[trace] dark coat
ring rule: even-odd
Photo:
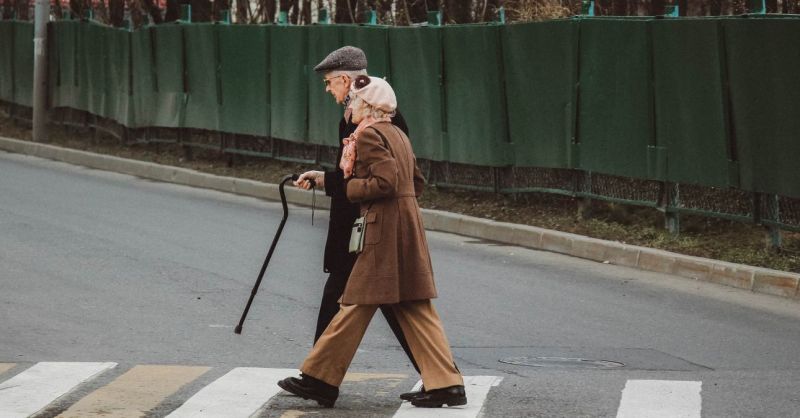
[[[342,118],[339,125],[339,148],[337,156],[335,170],[325,172],[325,192],[331,199],[329,226],[324,255],[324,271],[349,274],[357,257],[348,251],[349,241],[353,223],[359,215],[359,204],[350,202],[347,198],[345,188],[344,173],[338,166],[343,150],[341,139],[349,137],[355,130],[357,125]],[[392,123],[397,126],[408,136],[408,128],[404,119],[398,110],[392,119]]]
[[[356,142],[356,159],[353,176],[346,183],[347,196],[351,201],[360,202],[362,216],[366,216],[366,228],[363,251],[359,254],[349,278],[341,300],[342,304],[391,304],[437,297],[428,247],[420,209],[417,200],[424,188],[424,180],[419,169],[408,137],[398,128],[387,122],[379,122],[364,130]]]

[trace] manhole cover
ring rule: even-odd
[[[626,366],[623,363],[604,360],[595,360],[579,358],[551,357],[536,357],[523,356],[519,357],[511,357],[498,360],[502,363],[525,366],[540,367],[553,367],[576,368],[603,369],[609,369],[622,367]]]

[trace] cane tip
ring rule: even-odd
[[[235,334],[241,335],[242,330],[242,326],[240,325],[236,327],[234,333],[235,331]]]

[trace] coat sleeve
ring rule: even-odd
[[[360,177],[353,177],[347,182],[346,189],[348,199],[353,202],[359,202],[373,200],[392,196],[395,194],[398,181],[398,169],[396,161],[374,129],[370,128],[363,132],[357,142],[356,172]]]

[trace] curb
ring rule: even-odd
[[[431,209],[421,209],[426,229],[451,233],[541,250],[554,252],[605,263],[636,268],[643,270],[669,274],[748,290],[755,292],[800,300],[800,274],[708,259],[626,244],[530,226],[496,221]],[[29,155],[97,169],[116,172],[159,181],[215,190],[271,200],[280,200],[278,185],[249,180],[203,173],[194,170],[98,154],[32,142],[0,137],[0,150]],[[294,188],[286,188],[287,202],[298,205],[311,206],[312,192]],[[315,205],[325,209],[330,209],[330,198],[320,194]]]

